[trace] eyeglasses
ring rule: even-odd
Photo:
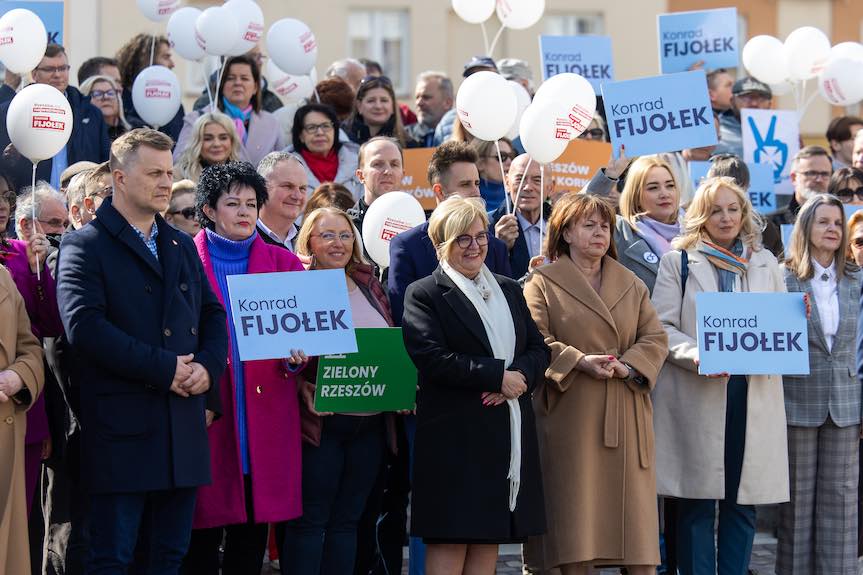
[[[307,134],[313,134],[319,131],[326,133],[331,132],[334,128],[334,124],[331,122],[326,122],[319,124],[309,124],[304,126],[303,129]]]
[[[67,72],[71,69],[69,65],[61,65],[63,66],[47,67],[40,67],[34,68],[39,72],[44,74],[48,74],[52,75],[56,73],[62,73]]]
[[[586,139],[590,138],[591,139],[600,139],[604,138],[605,134],[604,130],[601,128],[592,128],[594,129],[589,129],[582,133],[582,137]]]
[[[513,152],[501,152],[500,157],[500,161],[504,162],[508,160],[513,161],[518,155]],[[491,160],[498,160],[497,155],[488,155],[483,157]]]
[[[835,191],[834,195],[839,198],[841,202],[845,203],[849,203],[853,201],[855,197],[860,201],[863,201],[863,186],[854,190],[850,188],[845,188]]]
[[[857,237],[852,240],[853,243],[855,247],[859,248],[863,248],[863,237]]]
[[[809,171],[799,172],[799,176],[800,175],[808,179],[827,179],[831,177],[831,172],[823,171],[819,171],[807,170]]]
[[[196,209],[193,207],[188,207],[180,210],[173,210],[169,211],[170,214],[175,215],[179,214],[187,220],[194,220],[196,215]]]
[[[115,99],[119,93],[113,89],[108,90],[93,90],[91,93],[91,99],[101,99],[105,98],[110,99]]]
[[[59,227],[68,227],[69,223],[68,219],[53,218],[49,220],[45,220],[39,219],[37,221],[42,224],[56,228]]]
[[[479,246],[484,246],[488,244],[489,240],[488,232],[482,232],[474,236],[466,234],[455,237],[456,244],[462,249],[466,249],[470,247],[474,241]]]
[[[350,232],[345,232],[338,234],[331,232],[324,232],[320,234],[313,234],[313,237],[320,237],[323,241],[329,243],[333,243],[337,239],[343,244],[347,243],[351,243],[354,239],[354,234]]]

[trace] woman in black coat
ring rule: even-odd
[[[488,220],[480,199],[451,198],[438,207],[430,219],[429,234],[441,262],[433,274],[410,285],[406,293],[403,329],[406,348],[419,372],[418,419],[413,463],[412,535],[424,538],[427,545],[426,574],[431,575],[461,573],[494,573],[499,544],[519,541],[545,531],[544,506],[534,416],[529,395],[543,379],[550,353],[532,319],[518,285],[508,278],[492,274],[483,264],[488,246]]]

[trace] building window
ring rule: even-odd
[[[407,95],[412,87],[408,85],[409,78],[410,36],[408,10],[353,10],[349,12],[348,27],[348,51],[352,58],[367,58],[379,62],[385,72],[391,79],[397,95]]]
[[[567,35],[600,34],[604,34],[604,16],[600,13],[581,13],[577,14],[566,14],[548,15],[544,18],[545,22],[544,34],[549,35]]]

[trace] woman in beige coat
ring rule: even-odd
[[[667,353],[667,339],[650,302],[646,285],[616,260],[611,237],[615,222],[613,207],[597,196],[569,194],[557,202],[548,225],[548,254],[554,262],[535,271],[525,286],[525,296],[533,318],[553,353],[544,384],[534,394],[548,521],[548,535],[530,540],[525,552],[527,565],[542,571],[558,567],[563,575],[586,573],[590,565],[626,565],[632,575],[653,573],[659,560],[652,417],[650,391]]]
[[[755,505],[788,501],[789,493],[785,411],[781,376],[712,374],[704,376],[698,375],[698,351],[696,337],[696,294],[700,292],[785,292],[785,283],[774,255],[761,247],[760,224],[744,191],[728,177],[705,179],[687,211],[681,237],[674,241],[676,250],[662,257],[652,300],[669,338],[669,354],[654,393],[658,493],[679,498],[677,552],[680,575],[744,575],[747,571],[755,529]],[[717,500],[719,504],[719,528],[715,530]]]
[[[23,300],[6,268],[0,265],[0,362],[0,573],[9,574],[30,573],[27,510],[25,492],[24,442],[26,427],[26,411],[40,393],[43,382],[43,362],[40,344],[31,331],[30,323]]]

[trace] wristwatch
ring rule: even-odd
[[[639,385],[647,385],[647,379],[628,363],[622,362],[624,366],[628,368],[629,372],[624,381],[631,381]]]

